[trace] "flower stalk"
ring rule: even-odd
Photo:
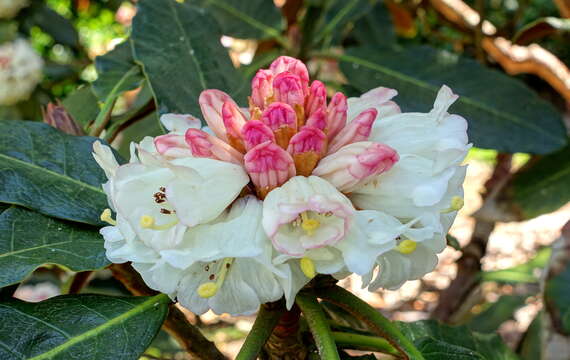
[[[255,321],[238,354],[235,360],[255,360],[277,325],[285,310],[283,305],[280,302],[261,305]]]

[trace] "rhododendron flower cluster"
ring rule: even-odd
[[[0,19],[10,19],[14,17],[21,9],[29,5],[29,0],[0,0]]]
[[[38,84],[42,77],[43,62],[41,58],[33,49],[27,41],[22,39],[18,39],[0,45],[0,105],[12,105],[22,100],[26,100]]]
[[[108,258],[117,263],[130,261],[150,287],[168,294],[199,315],[210,309],[217,313],[243,314],[255,311],[260,304],[285,297],[290,308],[298,291],[318,274],[329,274],[340,278],[352,273],[360,275],[370,290],[399,287],[407,280],[416,279],[433,270],[437,262],[437,255],[445,246],[445,236],[463,202],[462,185],[466,170],[461,164],[469,148],[465,118],[447,113],[447,108],[458,98],[446,86],[441,87],[430,113],[403,113],[391,99],[398,94],[395,90],[379,87],[356,98],[348,98],[340,92],[329,98],[324,84],[317,80],[310,82],[307,68],[301,61],[288,57],[279,57],[266,69],[259,70],[252,81],[252,91],[247,108],[242,108],[227,94],[219,90],[206,90],[200,95],[199,102],[206,127],[193,115],[165,114],[160,119],[169,133],[131,145],[131,158],[129,164],[119,165],[110,149],[96,142],[93,155],[110,180],[103,186],[111,207],[103,212],[102,219],[111,225],[102,229]]]

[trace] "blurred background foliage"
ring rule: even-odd
[[[217,73],[206,81],[209,87],[227,89],[245,105],[250,80],[257,69],[268,65],[278,55],[286,54],[308,61],[312,77],[324,81],[330,93],[341,90],[352,96],[381,85],[398,89],[397,101],[404,111],[429,111],[439,85],[446,83],[462,97],[451,110],[468,118],[474,148],[469,155],[470,173],[466,186],[467,204],[449,238],[449,245],[435,274],[400,291],[361,296],[393,318],[414,320],[432,318],[483,333],[499,332],[512,350],[494,354],[474,345],[472,349],[487,359],[554,359],[552,343],[570,345],[569,301],[570,235],[559,232],[570,213],[570,149],[568,142],[570,87],[570,5],[567,0],[321,0],[181,1],[167,8],[162,1],[144,0],[137,5],[137,1],[33,0],[12,22],[3,24],[1,34],[12,25],[45,60],[44,77],[28,101],[0,109],[0,119],[46,121],[65,113],[78,128],[74,132],[100,137],[110,142],[126,158],[129,142],[163,133],[157,116],[169,112],[198,114],[197,96],[202,89],[195,77],[203,69],[191,67],[194,60]],[[36,269],[30,277],[15,280],[1,292],[32,301],[67,292],[88,292],[129,295],[129,291],[106,270],[74,273],[65,266],[45,265]],[[211,314],[201,317],[186,313],[189,322],[198,326],[228,354],[234,354],[252,324],[252,317],[237,318],[217,317]],[[149,359],[184,359],[180,345],[163,331],[144,354]],[[432,323],[415,324],[404,331],[431,336],[438,334],[445,343],[460,345],[451,332]],[[530,219],[541,219],[533,230],[544,234],[517,242],[503,227],[515,223],[514,234],[523,234]],[[326,310],[338,329],[358,328],[353,319],[332,306]],[[199,44],[189,53],[175,42],[188,37]],[[63,105],[60,115],[45,108],[51,103]],[[491,239],[512,244],[497,250]],[[342,284],[358,292],[355,279]],[[172,17],[183,19],[181,28],[172,25]],[[522,322],[519,310],[525,308],[529,318]],[[520,326],[512,327],[515,316]]]

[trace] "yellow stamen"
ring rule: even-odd
[[[306,257],[304,257],[300,259],[300,267],[305,276],[312,279],[316,276],[316,271],[314,262],[310,258]]]
[[[462,197],[458,196],[454,196],[451,200],[450,207],[441,211],[443,213],[448,213],[460,210],[464,205],[464,200]]]
[[[404,240],[398,244],[397,249],[400,253],[405,254],[409,254],[413,253],[416,249],[417,248],[417,244],[416,242],[412,240],[407,239],[405,240]]]
[[[209,298],[214,296],[222,286],[228,271],[235,258],[224,258],[215,282],[208,282],[200,285],[197,290],[199,296],[203,298]]]
[[[112,220],[112,214],[110,209],[108,208],[107,208],[101,213],[100,217],[101,221],[106,222],[109,224],[114,226],[118,224],[117,223],[113,218]]]
[[[304,212],[300,214],[301,218],[301,226],[303,230],[308,234],[306,235],[312,236],[316,230],[320,227],[320,223],[318,220],[309,218],[307,212]]]
[[[146,229],[161,230],[166,230],[178,224],[179,221],[180,220],[176,219],[168,223],[161,225],[157,225],[156,226],[154,217],[153,217],[149,215],[143,215],[140,219],[140,225],[141,227]]]

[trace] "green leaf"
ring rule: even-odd
[[[473,331],[488,333],[494,332],[499,328],[501,324],[508,320],[513,319],[513,315],[520,307],[524,306],[527,296],[517,295],[502,295],[496,302],[489,304],[485,310],[471,319],[467,325]]]
[[[63,105],[67,111],[77,123],[81,125],[83,129],[86,129],[89,124],[94,121],[100,110],[98,103],[98,100],[89,86],[84,86],[77,89],[63,100]]]
[[[383,46],[390,45],[396,42],[396,35],[390,14],[383,2],[378,2],[369,13],[356,21],[352,32],[361,45],[369,45]]]
[[[398,326],[401,330],[419,349],[426,359],[434,360],[452,359],[515,360],[519,358],[501,341],[498,335],[494,334],[481,334],[476,332],[472,332],[465,326],[449,326],[441,324],[434,320],[424,320],[409,323],[397,322]]]
[[[167,314],[169,299],[167,295],[161,294],[153,297],[114,297],[98,295],[67,295],[55,297],[38,303],[28,303],[16,300],[0,303],[0,316],[4,325],[0,328],[0,337],[2,341],[0,348],[0,359],[20,359],[39,360],[54,359],[117,360],[138,359],[150,343],[160,328]]]
[[[23,280],[30,273],[38,267],[47,263],[62,265],[73,271],[80,271],[100,269],[107,265],[103,240],[96,228],[89,227],[62,221],[42,215],[33,211],[17,207],[11,207],[0,213],[0,288]]]
[[[496,71],[485,68],[474,60],[463,58],[451,53],[426,46],[413,46],[400,49],[358,48],[349,49],[346,55],[340,56],[342,70],[353,86],[363,91],[380,86],[395,88],[400,93],[395,99],[404,111],[428,111],[432,108],[437,92],[442,85],[446,84],[461,96],[452,107],[451,112],[459,114],[468,120],[470,140],[478,147],[489,148],[511,153],[520,152],[544,154],[554,151],[564,146],[566,142],[565,129],[560,115],[553,106],[540,98],[521,82]]]
[[[24,27],[29,28],[37,26],[52,37],[57,43],[75,48],[79,48],[79,35],[72,22],[55,11],[42,2],[35,2],[28,8],[23,10],[17,17],[22,20]]]
[[[568,203],[570,199],[570,145],[563,150],[540,159],[537,163],[525,170],[519,172],[513,180],[512,185],[506,188],[505,191],[512,191],[512,198],[517,210],[521,215],[523,219],[529,219],[547,213],[554,211]]]
[[[552,251],[551,247],[544,247],[538,251],[534,257],[526,263],[506,269],[492,271],[488,271],[480,273],[481,279],[483,281],[492,281],[510,283],[518,283],[522,282],[531,283],[537,283],[539,280],[535,270],[544,268],[548,262]]]
[[[78,137],[65,134],[45,124],[25,121],[0,121],[0,201],[29,208],[54,217],[95,225],[101,225],[99,218],[101,211],[108,206],[106,197],[100,185],[107,181],[103,172],[92,157],[92,143],[98,139],[91,137]]]
[[[133,21],[133,31],[134,53],[135,59],[143,65],[143,69],[153,91],[160,114],[169,113],[200,114],[198,98],[202,90],[213,88],[231,93],[244,85],[230,60],[227,52],[220,43],[221,33],[215,21],[205,10],[197,8],[186,3],[179,3],[173,0],[140,1],[137,14]]]
[[[541,359],[542,345],[542,319],[544,315],[544,311],[542,309],[536,316],[529,326],[520,343],[519,347],[518,352],[522,360],[532,360]]]
[[[135,63],[132,54],[131,40],[128,40],[116,46],[113,50],[102,56],[95,57],[95,65],[98,76],[97,80],[92,84],[95,95],[103,102],[111,93],[119,94],[125,91],[132,90],[140,86],[141,82],[144,78],[140,69],[139,65]]]
[[[553,323],[553,327],[559,332],[566,335],[570,335],[570,302],[568,301],[570,298],[570,252],[568,249],[568,243],[563,235],[563,241],[559,240],[560,243],[554,245],[556,250],[553,254],[547,277],[544,286],[544,301],[547,311],[547,315]]]
[[[279,8],[276,7],[272,1],[262,0],[198,0],[193,3],[210,11],[220,25],[222,29],[223,34],[239,38],[248,38],[259,39],[275,37],[279,37],[284,27],[284,22]]]

